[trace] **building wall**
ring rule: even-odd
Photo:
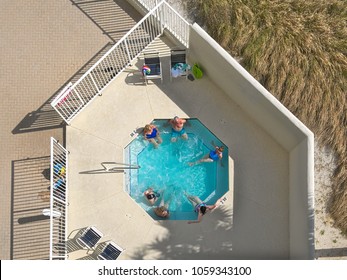
[[[190,30],[190,45],[188,59],[190,64],[198,63],[204,71],[204,75],[208,76],[261,127],[289,152],[290,156],[289,171],[289,212],[290,234],[290,259],[313,259],[314,244],[313,239],[314,228],[313,223],[313,204],[314,198],[313,194],[314,184],[313,178],[314,170],[313,149],[314,145],[312,132],[304,125],[254,78],[198,25],[195,23]]]
[[[313,176],[314,172],[313,140],[310,136],[296,146],[290,153],[290,182],[289,199],[290,215],[289,219],[290,237],[290,250],[292,259],[314,259],[314,245],[314,180]]]

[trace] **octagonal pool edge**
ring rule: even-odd
[[[138,204],[155,220],[162,220],[154,214],[153,207],[149,205],[143,195],[144,190],[153,185],[151,181],[161,175],[160,172],[154,173],[149,179],[140,175],[150,167],[142,164],[138,160],[141,154],[144,157],[152,156],[162,148],[166,145],[166,148],[172,149],[171,154],[175,149],[176,145],[185,148],[185,145],[189,145],[189,141],[195,141],[197,144],[201,139],[202,145],[198,147],[202,150],[197,157],[200,157],[213,148],[211,142],[218,146],[223,145],[225,148],[221,162],[205,163],[200,163],[198,168],[206,168],[207,172],[215,169],[215,178],[212,178],[215,182],[211,181],[211,175],[206,179],[208,185],[204,188],[210,188],[214,183],[213,189],[209,189],[202,193],[198,190],[188,191],[189,194],[199,196],[202,200],[208,204],[213,204],[229,190],[229,174],[228,147],[199,120],[196,118],[188,118],[185,128],[189,136],[188,143],[184,140],[180,139],[175,143],[170,143],[169,138],[171,134],[171,127],[168,123],[168,119],[154,119],[151,123],[156,125],[161,133],[164,145],[155,150],[148,141],[144,140],[142,133],[138,135],[124,148],[124,162],[131,165],[140,165],[141,169],[130,169],[125,172],[124,179],[124,190],[133,198],[134,202]],[[191,205],[187,206],[187,201],[182,197],[182,193],[187,189],[178,182],[172,182],[172,175],[166,178],[170,182],[175,186],[170,189],[171,194],[174,193],[174,197],[180,197],[175,202],[171,208],[169,220],[193,220],[197,218],[197,213],[194,212]],[[189,172],[183,176],[191,175],[189,173],[195,170],[187,168],[183,164],[182,170]],[[139,181],[139,178],[145,178],[145,181]],[[194,152],[187,148],[187,153]],[[155,206],[159,203],[161,198],[159,198]],[[179,152],[185,150],[177,148]],[[153,187],[161,189],[158,185]],[[184,158],[181,153],[180,158]],[[197,175],[199,178],[202,173]],[[190,184],[194,185],[195,181]]]

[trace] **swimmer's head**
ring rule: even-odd
[[[144,130],[145,131],[150,131],[151,130],[151,126],[152,125],[149,124],[145,125]]]
[[[224,150],[224,146],[221,146],[216,149],[220,152],[223,152]]]
[[[200,210],[203,216],[205,214],[207,209],[206,206],[202,206],[201,205]]]

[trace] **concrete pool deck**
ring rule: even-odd
[[[181,78],[170,82],[168,52],[175,45],[164,37],[155,42],[150,48],[159,49],[162,57],[164,82],[157,80],[146,85],[137,69],[141,63],[141,58],[125,71],[104,90],[103,95],[95,100],[76,117],[67,129],[67,147],[70,152],[69,159],[68,255],[70,259],[92,259],[96,256],[83,250],[75,250],[73,245],[76,232],[93,224],[105,235],[100,242],[112,240],[126,249],[119,259],[289,259],[289,253],[289,156],[288,152],[263,130],[215,84],[207,76],[192,82]],[[223,205],[204,217],[203,221],[199,224],[188,225],[186,221],[155,221],[123,191],[123,173],[100,173],[101,162],[123,162],[123,149],[133,139],[132,132],[157,118],[171,118],[176,115],[183,117],[197,117],[220,139],[229,147],[229,167],[234,166],[234,173],[230,172],[230,191],[226,194],[227,200]]]

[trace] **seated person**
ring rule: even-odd
[[[177,116],[176,116],[171,120],[169,120],[170,123],[172,127],[172,135],[171,142],[176,142],[178,137],[180,136],[182,139],[187,140],[188,138],[188,136],[186,132],[185,133],[184,125],[187,121],[184,119],[182,119]]]
[[[169,210],[170,199],[165,203],[164,199],[164,195],[163,195],[161,200],[160,205],[155,208],[154,211],[156,215],[162,218],[169,218],[170,213]]]
[[[162,139],[161,139],[159,131],[155,125],[151,124],[147,124],[144,128],[144,132],[143,130],[145,140],[146,140],[152,143],[156,149],[162,142]]]
[[[159,193],[154,191],[153,188],[148,188],[144,193],[144,195],[148,202],[152,205],[154,205],[160,195]]]

